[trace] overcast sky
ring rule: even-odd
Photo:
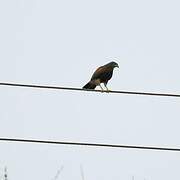
[[[113,77],[107,86],[112,90],[118,90],[172,93],[180,93],[180,52],[180,26],[179,21],[180,13],[179,9],[180,5],[179,0],[153,0],[149,1],[139,0],[116,0],[63,0],[0,0],[0,82],[11,82],[31,84],[64,86],[81,88],[90,78],[95,68],[113,60],[119,64],[120,69],[115,69]],[[180,128],[180,102],[179,98],[161,97],[153,97],[85,92],[77,92],[53,90],[27,89],[12,87],[0,87],[0,137],[46,139],[50,140],[121,144],[172,147],[179,147]],[[84,167],[85,180],[101,180],[118,179],[130,180],[134,174],[136,180],[159,180],[180,179],[179,169],[180,165],[180,153],[121,149],[76,147],[66,146],[10,143],[0,142],[0,176],[4,166],[8,166],[9,180],[33,180],[38,179],[51,180],[63,164],[64,168],[58,180],[81,180],[80,163]]]

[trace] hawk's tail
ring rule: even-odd
[[[95,89],[96,87],[96,85],[91,81],[90,81],[82,88],[85,89]]]

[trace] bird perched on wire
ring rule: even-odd
[[[112,77],[114,68],[117,67],[119,68],[118,64],[115,62],[111,62],[107,64],[104,64],[106,65],[100,67],[96,70],[92,76],[91,80],[82,88],[85,89],[94,89],[97,87],[95,86],[100,86],[101,90],[104,91],[101,85],[101,83],[103,83],[107,90],[108,91],[110,90],[107,88],[107,84],[108,82]]]

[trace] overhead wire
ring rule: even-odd
[[[161,147],[153,146],[142,146],[132,145],[114,144],[110,144],[96,143],[80,142],[62,141],[43,140],[31,139],[27,139],[9,138],[0,138],[0,141],[11,142],[28,143],[45,144],[57,145],[80,146],[92,147],[103,148],[118,148],[131,149],[144,150],[163,151],[180,152],[180,148]]]
[[[162,93],[146,92],[129,91],[116,90],[108,91],[106,91],[90,89],[77,88],[71,87],[54,86],[44,85],[27,84],[12,83],[4,82],[0,82],[0,86],[4,86],[17,87],[31,88],[46,89],[62,90],[75,91],[82,91],[95,92],[100,93],[104,92],[108,93],[119,94],[136,95],[153,96],[169,97],[173,97],[180,98],[180,94],[166,93]]]

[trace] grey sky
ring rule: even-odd
[[[89,79],[95,69],[99,66],[113,60],[119,63],[120,69],[115,70],[113,78],[109,84],[111,90],[146,91],[172,93],[180,93],[180,85],[179,81],[180,73],[179,69],[180,49],[179,1],[153,0],[149,1],[135,0],[118,1],[94,0],[88,1],[78,0],[74,1],[42,0],[10,0],[6,1],[0,0],[0,21],[1,25],[0,32],[0,82],[33,83],[47,85],[82,87]],[[153,97],[142,97],[126,95],[104,94],[81,92],[70,92],[50,90],[41,90],[0,87],[0,137],[29,138],[107,143],[166,146],[171,147],[179,147],[180,126],[179,119],[180,100],[175,98]],[[10,143],[0,143],[0,172],[6,164],[9,171],[10,179],[16,180],[45,179],[52,179],[60,167],[64,164],[64,169],[59,179],[67,180],[72,179],[77,180],[81,179],[79,165],[83,164],[85,175],[85,180],[96,179],[120,179],[129,180],[134,175],[135,179],[160,180],[179,179],[180,153],[143,151],[118,149],[88,148]]]

